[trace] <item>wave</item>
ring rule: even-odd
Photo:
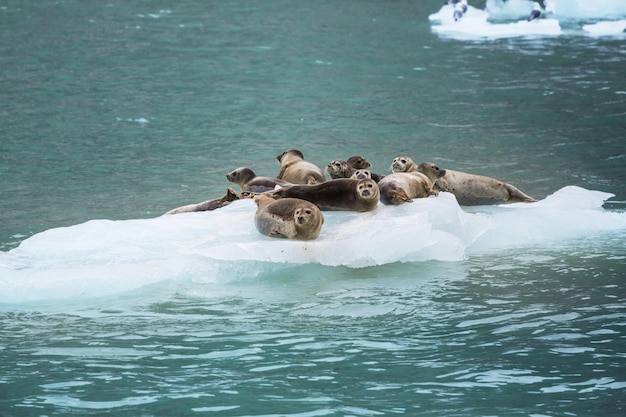
[[[453,6],[445,5],[437,12],[429,16],[432,31],[443,37],[449,37],[462,40],[507,38],[516,37],[558,36],[565,34],[575,34],[587,36],[625,36],[626,3],[609,0],[602,0],[594,2],[587,2],[566,0],[560,1],[552,0],[550,9],[544,13],[544,17],[528,22],[528,17],[532,8],[532,2],[527,0],[488,0],[484,11],[470,5],[464,16],[456,22],[453,17]]]
[[[324,212],[325,222],[318,240],[305,242],[270,238],[260,235],[254,226],[253,216],[256,208],[252,200],[241,200],[216,211],[188,213],[145,219],[120,220],[94,220],[68,227],[51,229],[28,238],[16,248],[0,254],[0,303],[16,303],[36,300],[105,296],[124,292],[167,280],[190,280],[196,282],[213,282],[249,279],[297,265],[311,264],[355,268],[386,265],[402,262],[442,261],[451,262],[462,261],[474,255],[530,247],[560,245],[565,241],[589,235],[626,229],[626,212],[604,210],[603,205],[613,194],[568,186],[538,202],[461,208],[452,194],[446,193],[399,206],[379,206],[375,211],[366,213],[342,212]]]

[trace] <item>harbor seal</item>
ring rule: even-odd
[[[417,171],[418,166],[410,157],[402,155],[403,156],[398,156],[392,160],[391,168],[392,172],[412,172]]]
[[[511,184],[486,176],[471,174],[446,168],[446,174],[435,182],[433,189],[439,191],[446,191],[454,194],[459,204],[464,206],[483,205],[507,203],[520,202],[536,202],[537,200],[526,194]],[[403,156],[395,159],[392,168],[395,172],[405,172],[418,171],[419,167],[409,157]]]
[[[253,197],[257,207],[255,215],[255,226],[260,233],[267,236],[277,238],[283,238],[299,240],[311,240],[315,239],[319,236],[324,220],[323,214],[316,205],[308,201],[292,198],[287,198],[276,200],[267,195],[260,194]]]
[[[341,160],[333,160],[326,165],[326,170],[332,179],[343,178],[350,178],[355,170],[347,161]]]
[[[348,161],[338,160],[331,161],[327,166],[326,169],[332,179],[343,178],[354,178],[354,174],[358,171],[362,171],[366,170],[372,165],[366,160],[362,156],[357,155],[349,157]],[[375,182],[379,182],[383,175],[375,174],[368,170],[369,174],[368,178],[372,178]],[[361,173],[357,179],[362,179],[366,177]]]
[[[361,179],[370,178],[372,179],[378,184],[380,181],[384,176],[379,174],[373,173],[369,170],[365,169],[359,169],[354,172],[350,178],[357,179]]]
[[[455,21],[456,21],[460,20],[463,16],[467,8],[463,6],[463,4],[459,2],[455,4],[453,11],[453,17]]]
[[[328,172],[332,179],[343,178],[351,178],[355,171],[361,169],[368,169],[371,165],[365,158],[359,155],[355,155],[350,157],[347,161],[341,160],[334,160],[329,163],[326,167],[326,171]]]
[[[295,184],[315,184],[324,182],[326,179],[322,170],[314,164],[304,160],[304,157],[301,151],[294,149],[288,149],[276,157],[281,164],[281,168],[276,178]]]
[[[288,182],[277,178],[258,176],[256,175],[253,170],[247,167],[239,167],[226,175],[227,180],[236,184],[240,187],[243,192],[248,192],[261,193],[267,191],[274,190],[278,186],[286,186],[292,184]]]
[[[403,172],[396,172],[386,176],[378,183],[380,190],[380,199],[383,204],[387,204],[396,205],[413,201],[414,198],[423,198],[432,195],[438,195],[438,191],[433,189],[433,184],[440,178],[445,175],[446,170],[440,168],[434,164],[428,162],[419,165],[419,171]]]
[[[529,21],[535,20],[541,17],[541,7],[539,3],[538,2],[534,2],[533,4],[533,8],[527,20],[527,21],[531,22]]]
[[[232,202],[240,199],[249,198],[234,191],[232,188],[228,188],[226,194],[220,198],[209,200],[199,203],[182,206],[171,210],[165,213],[165,215],[179,214],[179,213],[203,211],[209,211],[224,207]]]
[[[372,178],[372,172],[366,169],[359,169],[354,172],[350,178],[355,179],[363,179]]]
[[[459,204],[465,206],[497,204],[519,202],[536,202],[537,200],[524,193],[514,186],[505,182],[486,176],[470,174],[463,172],[446,169],[446,175],[436,182],[434,188],[437,190],[450,192],[454,194]]]
[[[371,165],[365,158],[359,155],[355,155],[348,158],[347,162],[352,168],[357,169],[366,169],[370,167]]]
[[[362,212],[374,210],[377,206],[379,201],[379,188],[375,181],[371,179],[364,179],[360,180],[354,179],[339,178],[318,184],[310,185],[295,185],[283,188],[269,193],[273,198],[297,198],[309,201],[317,205],[321,210],[336,211],[357,211]]]

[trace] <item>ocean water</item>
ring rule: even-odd
[[[92,2],[43,0],[35,2],[0,1],[0,394],[0,416],[114,415],[119,416],[623,416],[626,412],[626,38],[626,3],[553,0],[556,13],[528,23],[531,1],[471,1],[468,13],[457,23],[442,1],[157,1]],[[309,243],[262,237],[253,226],[254,203],[245,199],[215,211],[162,216],[169,209],[222,196],[229,185],[225,173],[246,165],[262,176],[278,174],[277,154],[295,147],[319,166],[360,153],[379,174],[389,173],[392,159],[398,155],[507,181],[537,199],[538,203],[463,207],[448,192],[398,207],[382,206],[370,213],[326,212],[321,237]]]

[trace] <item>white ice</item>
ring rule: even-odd
[[[429,16],[432,31],[440,36],[461,40],[485,40],[518,37],[542,37],[568,34],[592,36],[623,36],[626,29],[626,1],[598,0],[592,2],[579,0],[551,0],[548,7],[541,18],[528,22],[528,17],[533,6],[533,0],[488,0],[484,11],[470,5],[467,13],[458,22],[453,19],[453,6],[445,5],[437,12]]]
[[[51,229],[28,238],[18,247],[8,252],[0,252],[0,304],[46,299],[99,296],[124,292],[166,280],[199,280],[203,282],[247,278],[295,265],[313,264],[356,268],[404,262],[461,261],[477,254],[514,250],[520,248],[559,245],[566,241],[597,233],[626,230],[626,213],[606,210],[601,207],[612,194],[569,186],[538,202],[461,208],[452,194],[446,193],[399,206],[380,206],[374,211],[365,213],[347,212],[324,212],[325,222],[318,240],[305,242],[270,238],[261,235],[254,226],[255,204],[250,200],[242,200],[215,211],[177,214],[148,219],[120,220],[94,220],[68,227]]]
[[[619,35],[623,34],[626,30],[626,19],[622,20],[612,21],[603,21],[590,24],[583,25],[582,28],[585,32],[591,36],[600,36]]]

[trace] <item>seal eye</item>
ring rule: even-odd
[[[305,214],[311,215],[309,214],[311,214],[311,210],[307,210],[309,209],[305,210]]]
[[[402,163],[406,163],[407,161],[404,159],[401,160]]]
[[[337,163],[336,161],[335,166],[340,167],[341,165],[338,161]]]

